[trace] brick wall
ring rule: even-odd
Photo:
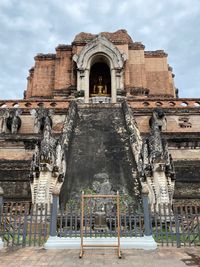
[[[35,64],[33,77],[28,85],[27,96],[28,97],[26,98],[39,96],[44,97],[50,97],[52,96],[52,92],[54,88],[55,68],[55,59],[54,57],[50,57],[36,56],[35,59]]]
[[[137,87],[148,88],[150,91],[150,95],[169,95],[174,96],[174,86],[172,74],[172,69],[169,69],[167,62],[167,54],[160,50],[156,51],[144,51],[144,46],[140,43],[134,43],[128,44],[129,43],[116,44],[116,46],[121,53],[125,53],[127,57],[127,60],[124,67],[124,88]],[[79,54],[86,44],[75,43],[72,45],[59,45],[56,49],[56,54],[40,54],[35,57],[35,66],[30,71],[28,79],[26,98],[35,97],[53,97],[53,90],[57,91],[66,89],[71,85],[76,85],[76,76],[73,69],[76,69],[75,63],[73,62],[72,58],[74,54]],[[114,40],[112,44],[115,44]]]
[[[54,89],[57,90],[68,87],[71,85],[72,71],[72,52],[71,50],[67,51],[57,50],[55,68],[55,80]]]

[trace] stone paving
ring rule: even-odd
[[[0,251],[0,267],[17,267],[24,266],[22,267],[43,266],[54,266],[58,267],[60,266],[75,267],[82,266],[101,267],[99,266],[108,267],[116,266],[121,267],[130,267],[134,266],[141,267],[183,267],[189,266],[200,267],[200,248],[179,248],[181,249],[173,248],[159,248],[154,251],[132,250],[122,250],[122,259],[118,259],[116,251],[112,249],[90,250],[85,251],[84,258],[79,259],[79,250],[46,250],[43,248],[32,248],[28,248]]]

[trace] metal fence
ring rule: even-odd
[[[83,229],[83,233],[85,237],[117,237],[117,216],[116,212],[98,212],[94,213],[89,208],[88,212],[84,213]],[[63,208],[58,212],[57,223],[57,232],[59,237],[80,237],[81,215],[80,210],[76,207],[66,207],[68,208]],[[124,212],[120,214],[120,237],[140,237],[144,235],[144,214],[137,214],[133,212]]]
[[[12,246],[39,246],[43,245],[46,241],[49,235],[50,223],[50,214],[47,209],[47,205],[37,205],[39,204],[34,205],[30,203],[26,202],[17,203],[13,202],[5,202],[2,207],[0,217],[1,221],[0,230],[0,235],[5,246],[9,247]]]
[[[52,204],[50,209],[45,205],[33,204],[26,202],[19,203],[9,202],[3,203],[3,198],[0,197],[0,236],[4,242],[5,246],[42,246],[46,241],[49,235],[61,237],[80,237],[81,217],[81,211],[80,207],[77,203],[60,208],[58,204],[59,196],[54,195]],[[122,210],[120,214],[120,237],[141,237],[145,235],[153,235],[156,242],[163,246],[200,246],[200,206],[188,206],[166,205],[159,206],[150,211],[147,194],[142,196],[143,204],[143,208],[142,212],[136,212],[132,209]],[[113,237],[117,236],[117,215],[115,210],[100,212],[95,212],[88,203],[84,215],[84,227],[83,232],[85,237]]]
[[[200,206],[188,205],[159,205],[157,212],[154,206],[154,211],[150,213],[151,221],[151,228],[152,234],[155,240],[163,246],[175,246],[179,247],[184,246],[200,246]]]

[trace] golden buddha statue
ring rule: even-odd
[[[93,90],[93,94],[102,95],[106,95],[107,93],[107,86],[104,84],[103,84],[102,80],[103,82],[102,76],[99,76],[98,79],[98,83],[94,85]]]

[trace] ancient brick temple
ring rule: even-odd
[[[14,100],[0,101],[0,186],[4,189],[5,199],[24,200],[31,200],[35,203],[50,203],[52,198],[52,191],[57,190],[60,195],[60,202],[65,204],[68,200],[80,195],[80,191],[89,188],[98,193],[111,193],[118,190],[123,194],[128,194],[136,204],[140,196],[142,187],[147,187],[149,194],[149,200],[151,204],[179,202],[200,202],[200,99],[178,99],[178,91],[174,85],[174,75],[167,61],[167,55],[163,50],[145,51],[145,47],[142,43],[133,41],[125,30],[119,30],[113,33],[103,32],[97,35],[85,33],[78,34],[70,45],[58,45],[54,54],[38,54],[35,58],[35,65],[29,70],[28,83],[23,100]]]

